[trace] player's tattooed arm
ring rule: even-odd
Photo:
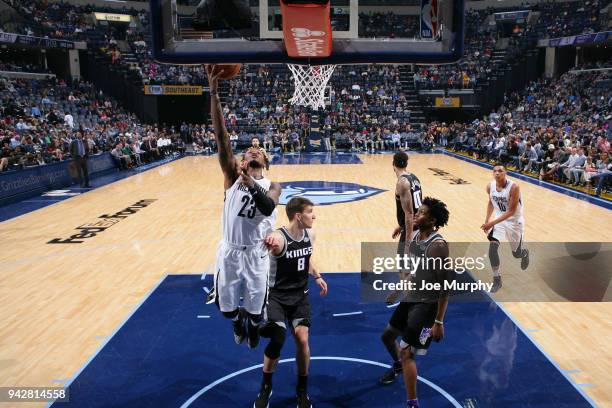
[[[434,340],[439,341],[444,337],[444,328],[442,323],[444,319],[448,304],[448,292],[445,290],[441,290],[438,300],[438,305],[436,317],[434,326],[433,324],[431,335]],[[449,257],[448,244],[441,240],[433,241],[428,250],[428,258],[440,258],[445,259]],[[433,271],[436,275],[436,280],[444,289],[444,282],[448,279],[450,279],[449,272],[444,266],[446,262],[440,262],[442,263],[433,262],[437,268]]]
[[[279,200],[282,190],[282,188],[280,184],[276,182],[272,182],[269,190],[267,194],[268,197],[273,200],[275,206],[278,205]]]
[[[261,186],[254,182],[253,178],[245,173],[240,176],[249,189],[255,203],[256,208],[265,216],[270,216],[278,203],[282,189],[279,183],[272,182],[269,190],[267,193]]]
[[[211,115],[219,152],[218,156],[221,167],[225,177],[225,188],[228,188],[235,182],[239,175],[236,164],[236,161],[232,151],[228,133],[226,128],[221,105],[218,94],[218,80],[222,70],[215,74],[213,69],[214,65],[206,65],[206,70],[210,87],[211,101]]]

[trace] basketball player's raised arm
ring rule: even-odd
[[[447,308],[449,299],[447,290],[442,289],[439,296],[437,312],[435,320],[436,322],[432,328],[432,332],[431,335],[434,340],[438,341],[442,339],[444,335],[444,331],[443,324],[437,322],[443,322]],[[428,251],[428,258],[436,258],[447,259],[449,256],[448,244],[441,240],[439,240],[432,243]],[[436,282],[440,284],[443,289],[444,287],[444,282],[449,278],[448,273],[449,273],[444,266],[445,262],[438,263],[434,262],[435,267]]]
[[[229,136],[226,128],[221,105],[218,93],[218,85],[219,75],[221,71],[215,75],[212,64],[205,67],[207,74],[210,88],[211,108],[211,115],[219,153],[218,155],[220,164],[225,177],[224,183],[227,190],[235,182],[239,175],[234,156],[231,147]]]

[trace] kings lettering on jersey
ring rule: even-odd
[[[307,229],[301,238],[297,239],[291,236],[285,227],[278,230],[285,237],[286,247],[283,253],[276,257],[272,257],[270,264],[269,285],[271,289],[278,290],[294,290],[298,289],[302,290],[307,287],[308,283],[310,259],[313,248]]]
[[[310,247],[293,250],[287,250],[285,254],[285,257],[289,259],[297,258],[311,255],[312,253],[312,246],[308,246]]]

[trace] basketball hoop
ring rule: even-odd
[[[291,104],[311,107],[314,109],[320,109],[325,107],[325,89],[334,71],[336,65],[305,66],[301,65],[287,64],[292,73],[295,84],[294,96],[290,99]]]

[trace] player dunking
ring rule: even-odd
[[[393,232],[392,236],[393,240],[399,236],[398,253],[404,255],[406,248],[406,236],[410,237],[414,228],[414,215],[422,203],[422,192],[420,180],[413,174],[407,171],[408,155],[404,152],[397,152],[393,158],[393,169],[397,177],[395,191],[396,215],[398,225]],[[399,360],[397,339],[402,332],[393,326],[393,322],[405,320],[407,305],[403,302],[398,305],[381,337],[383,343],[394,361],[393,369],[388,371],[379,381],[383,384],[390,384],[403,369]],[[390,294],[387,298],[387,303],[391,304],[398,300],[402,292],[398,291]],[[400,273],[402,279],[406,278]]]
[[[521,259],[521,269],[525,270],[529,264],[529,251],[522,248],[524,229],[523,209],[519,185],[508,179],[504,165],[496,165],[493,169],[494,180],[487,185],[488,202],[485,223],[480,227],[487,235],[490,242],[489,249],[489,256],[493,272],[493,286],[490,292],[497,292],[502,286],[502,280],[500,272],[500,260],[498,251],[500,242],[505,241],[510,242],[513,256]],[[490,222],[493,211],[496,217]]]
[[[394,314],[389,324],[396,332],[401,334],[401,341],[398,348],[401,360],[401,364],[407,396],[407,407],[415,408],[419,406],[417,396],[417,368],[414,355],[425,355],[432,339],[438,341],[442,339],[444,335],[443,322],[448,303],[448,295],[444,290],[431,291],[409,290],[404,295],[402,304],[405,309],[401,316]],[[406,277],[419,289],[425,284],[438,284],[443,288],[443,283],[447,278],[447,273],[444,267],[444,261],[449,255],[448,245],[440,234],[439,229],[448,223],[449,213],[444,203],[434,198],[425,197],[414,218],[414,223],[417,229],[411,235],[408,242],[408,253],[413,259],[424,258],[428,261],[420,264]],[[397,374],[396,366],[397,360],[383,377],[392,381]]]
[[[250,148],[244,154],[239,164],[234,157],[225,125],[218,93],[218,77],[220,72],[216,73],[214,66],[208,65],[206,69],[210,86],[211,100],[211,114],[218,146],[220,163],[224,176],[225,199],[222,220],[222,238],[217,251],[215,285],[216,302],[224,316],[232,320],[235,341],[238,345],[248,338],[247,343],[250,348],[256,347],[259,341],[259,329],[266,298],[270,263],[269,255],[264,242],[266,235],[273,229],[276,218],[276,207],[281,191],[280,184],[271,181],[263,176],[263,169],[269,167],[267,156],[258,148]],[[244,298],[242,307],[240,307],[240,297]]]
[[[296,360],[298,371],[298,377],[296,391],[298,408],[310,408],[312,404],[307,392],[307,383],[310,355],[308,338],[311,321],[310,305],[308,294],[308,279],[311,274],[321,289],[320,296],[327,295],[327,284],[311,260],[315,236],[312,228],[315,218],[313,202],[305,198],[297,197],[291,199],[286,206],[286,212],[290,222],[289,227],[284,227],[267,236],[266,243],[273,253],[270,265],[269,297],[266,309],[266,323],[261,332],[261,336],[271,338],[264,352],[263,377],[261,388],[253,407],[258,408],[268,408],[272,390],[272,377],[277,367],[281,350],[285,340],[288,327],[293,331],[296,347]]]

